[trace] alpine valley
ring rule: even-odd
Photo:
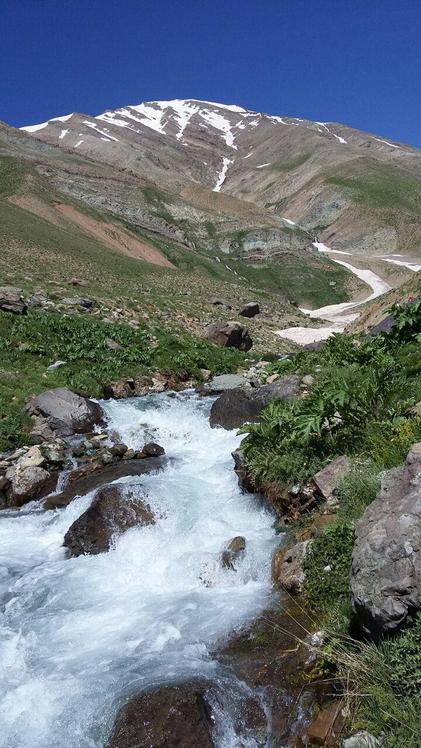
[[[255,112],[237,105],[176,99],[129,105],[94,116],[74,112],[17,129],[0,125],[0,748],[311,748],[419,748],[421,663],[421,150],[340,124]]]

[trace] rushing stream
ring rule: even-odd
[[[62,546],[64,534],[74,520],[88,507],[92,494],[75,499],[67,508],[46,512],[35,502],[18,512],[8,510],[0,513],[1,597],[0,690],[0,748],[100,748],[108,736],[117,710],[127,697],[155,685],[194,675],[227,678],[211,654],[216,644],[238,626],[258,615],[270,598],[270,555],[275,543],[272,515],[251,496],[240,493],[232,466],[231,452],[241,439],[233,432],[208,427],[209,399],[183,394],[161,395],[103,404],[111,426],[130,447],[139,448],[151,437],[165,447],[169,463],[160,474],[124,479],[133,486],[143,484],[157,519],[155,526],[133,528],[120,537],[109,553],[68,559]],[[236,571],[221,568],[220,553],[234,535],[246,536],[247,550]],[[231,748],[236,744],[227,706],[227,715],[222,715],[217,744],[223,748]]]

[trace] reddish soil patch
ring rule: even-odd
[[[69,204],[57,203],[51,206],[34,196],[12,196],[9,201],[21,208],[27,210],[57,226],[63,226],[63,220],[77,226],[82,232],[93,237],[105,246],[124,255],[145,261],[158,266],[175,268],[173,264],[156,248],[127,231],[110,222],[100,221],[83,213]]]

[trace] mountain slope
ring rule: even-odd
[[[336,240],[337,248],[373,254],[401,251],[415,255],[421,248],[420,214],[421,206],[421,153],[416,149],[340,125],[255,113],[239,107],[194,101],[174,100],[145,103],[105,112],[96,117],[74,114],[26,128],[37,138],[66,150],[72,150],[125,172],[148,178],[170,193],[186,195],[194,205],[196,186],[220,192],[264,210],[266,222],[282,228],[282,217],[287,217],[327,241]],[[235,252],[235,248],[227,237],[223,248]],[[248,251],[247,242],[243,242],[244,252]]]
[[[412,277],[420,247],[419,195],[421,168],[420,151],[339,125],[255,113],[239,107],[196,101],[175,100],[167,102],[150,102],[103,113],[97,117],[73,113],[19,130],[0,124],[0,246],[0,270],[6,281],[39,288],[46,277],[64,287],[72,275],[87,279],[93,293],[125,305],[131,297],[142,301],[146,314],[170,316],[197,333],[216,315],[208,300],[217,295],[237,306],[255,296],[267,311],[250,324],[260,344],[281,350],[284,345],[275,334],[282,327],[311,324],[296,306],[313,309],[367,297],[369,290],[349,267],[372,270],[393,287]],[[354,255],[348,264],[333,250]],[[218,307],[218,317],[226,314]]]

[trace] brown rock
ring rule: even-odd
[[[118,457],[122,457],[126,454],[128,450],[128,446],[126,444],[122,443],[117,443],[112,446],[111,451],[113,455]]]
[[[139,525],[149,525],[155,523],[155,518],[150,508],[144,500],[135,499],[125,483],[104,486],[97,492],[90,507],[73,523],[65,535],[63,545],[69,549],[71,556],[78,556],[84,554],[97,554],[108,550],[111,546],[113,537],[121,534],[132,527]]]
[[[245,304],[239,312],[239,315],[242,316],[246,317],[251,318],[255,316],[260,313],[259,303],[255,302],[250,302],[246,304]]]
[[[241,536],[236,536],[229,542],[226,548],[223,552],[221,557],[222,567],[231,569],[235,571],[235,563],[243,553],[246,547],[246,541],[245,537]]]
[[[344,706],[343,700],[339,700],[333,701],[320,711],[317,716],[307,729],[307,737],[311,745],[324,746],[337,746],[337,739],[341,732],[344,723],[344,719],[342,715],[342,710]]]
[[[279,588],[284,589],[292,593],[301,593],[305,579],[304,561],[311,541],[307,540],[287,547],[283,547],[276,549],[272,557],[272,579],[275,585]]]
[[[204,335],[206,339],[215,344],[224,347],[235,347],[242,351],[249,351],[253,344],[247,328],[237,322],[229,321],[231,322],[220,321],[208,325],[205,329]]]
[[[134,697],[122,708],[117,716],[112,735],[106,748],[214,748],[211,733],[212,726],[210,709],[206,701],[206,685],[200,682],[190,682],[180,685],[165,687]]]
[[[313,482],[318,492],[321,494],[324,499],[330,499],[333,495],[335,491],[339,486],[343,479],[351,469],[351,464],[347,456],[343,455],[334,459],[325,467],[313,476]]]
[[[124,477],[155,473],[163,468],[164,458],[152,458],[121,460],[105,466],[97,460],[82,466],[71,472],[68,476],[68,481],[63,491],[48,497],[43,504],[45,509],[53,509],[67,506],[75,497],[86,494],[103,485]]]
[[[151,442],[144,445],[142,449],[142,453],[148,457],[155,457],[164,455],[165,451],[163,447],[153,442]]]

